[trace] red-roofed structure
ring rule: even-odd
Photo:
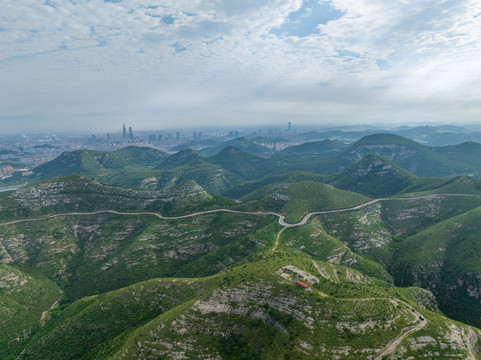
[[[299,280],[295,282],[297,283],[296,284],[301,287],[305,289],[307,289],[309,286],[303,282]]]

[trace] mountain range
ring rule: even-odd
[[[0,193],[0,333],[0,359],[151,359],[210,358],[233,359],[415,359],[481,359],[481,254],[480,235],[481,183],[477,178],[479,144],[469,143],[432,148],[392,134],[369,135],[349,145],[329,140],[300,144],[263,158],[229,144],[210,156],[188,148],[169,155],[154,149],[131,147],[111,153],[83,150],[67,153],[34,169],[30,185]]]

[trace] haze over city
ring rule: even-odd
[[[289,121],[307,124],[394,122],[476,123],[479,119],[481,99],[480,65],[481,3],[473,0],[423,1],[339,0],[176,1],[130,0],[90,1],[50,0],[0,0],[2,11],[0,15],[0,123],[3,132],[69,130],[114,131],[123,122],[132,123],[139,129],[189,126],[285,124]]]

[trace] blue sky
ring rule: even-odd
[[[193,126],[302,123],[323,124],[345,123],[414,122],[475,123],[481,120],[481,2],[474,0],[389,0],[198,0],[114,0],[0,0],[0,121],[3,131],[74,129],[97,131],[117,129],[124,121],[139,129]]]

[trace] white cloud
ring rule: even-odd
[[[415,116],[421,120],[431,118],[434,110],[443,108],[445,114],[457,114],[471,120],[480,102],[481,4],[474,0],[448,0],[436,2],[425,0],[332,0],[329,4],[345,13],[342,17],[319,26],[319,33],[303,37],[274,35],[270,31],[288,21],[288,16],[302,7],[302,0],[265,0],[234,2],[229,0],[191,1],[164,1],[160,7],[154,0],[134,0],[115,2],[96,0],[21,0],[0,0],[2,11],[0,15],[0,99],[0,123],[16,119],[51,119],[53,125],[68,118],[84,119],[83,124],[129,118],[147,126],[154,118],[158,127],[167,119],[190,123],[200,120],[210,124],[221,121],[274,121],[295,116],[297,121],[313,121],[330,117],[365,122],[367,117],[380,118],[394,110],[398,116]]]

